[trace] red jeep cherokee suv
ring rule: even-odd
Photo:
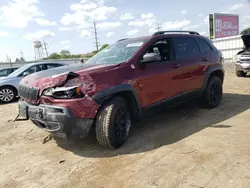
[[[53,134],[63,134],[68,138],[87,135],[91,127],[95,125],[96,136],[99,143],[104,146],[114,148],[121,147],[127,140],[132,120],[141,116],[148,110],[163,104],[168,105],[173,105],[195,98],[200,99],[204,107],[211,108],[215,108],[220,104],[223,93],[222,87],[224,78],[223,59],[221,54],[207,38],[200,36],[197,32],[187,31],[160,31],[151,36],[119,40],[115,44],[111,45],[98,53],[83,64],[80,64],[57,68],[38,73],[25,77],[20,83],[19,94],[21,98],[19,102],[19,115],[31,120],[37,126]]]

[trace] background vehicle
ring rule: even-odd
[[[65,65],[64,63],[55,63],[47,62],[44,62],[40,63],[35,63],[27,64],[21,67],[7,76],[8,77],[4,77],[0,78],[0,102],[5,103],[11,102],[14,101],[18,94],[18,89],[20,80],[24,77],[33,73],[39,72],[45,70],[58,67]]]
[[[19,68],[20,67],[13,67],[11,68],[0,68],[0,77],[6,77],[7,76]]]
[[[242,35],[242,39],[245,47],[242,51],[238,52],[237,56],[236,57],[237,60],[236,65],[236,75],[239,77],[246,77],[247,73],[250,72],[250,34],[246,34],[248,35]]]
[[[223,59],[220,51],[217,50],[207,38],[200,36],[197,32],[185,31],[162,31],[156,33],[152,36],[129,39],[123,39],[101,51],[83,64],[75,66],[64,67],[35,74],[36,79],[31,75],[23,79],[20,84],[19,93],[22,100],[19,101],[19,107],[20,115],[30,119],[39,127],[54,134],[64,134],[66,137],[87,135],[91,127],[95,126],[97,140],[102,146],[113,148],[117,148],[123,145],[127,140],[132,121],[141,116],[148,111],[164,105],[173,105],[193,99],[200,99],[203,106],[207,108],[214,108],[220,105],[223,93],[222,87],[224,79]],[[46,75],[53,74],[53,78]]]

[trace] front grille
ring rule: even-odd
[[[39,94],[39,88],[29,87],[21,85],[20,86],[18,92],[18,94],[21,98],[29,100],[34,101],[38,100]]]
[[[250,58],[246,58],[248,59],[239,59],[242,61],[246,61],[250,62]]]

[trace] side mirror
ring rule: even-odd
[[[161,61],[161,56],[157,53],[147,53],[143,56],[143,60],[142,58],[141,63],[145,63],[156,62]]]
[[[24,72],[23,75],[24,77],[30,74],[28,71],[26,72]]]

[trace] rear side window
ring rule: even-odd
[[[179,38],[174,38],[172,39],[175,47],[175,53],[176,59],[182,59],[200,54],[200,51],[197,43],[195,39],[194,38],[182,37],[177,37]]]
[[[0,76],[7,76],[8,74],[8,69],[3,69],[5,70],[0,70]]]
[[[198,39],[198,41],[201,51],[201,53],[207,53],[212,51],[213,50],[211,46],[203,39]]]

